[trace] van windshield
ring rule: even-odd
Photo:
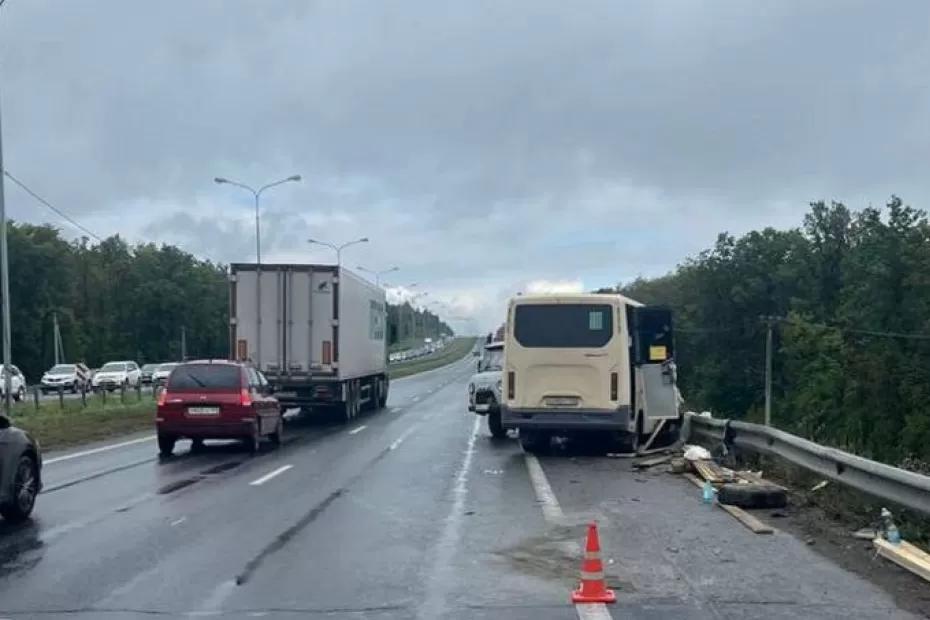
[[[514,337],[522,347],[532,348],[592,348],[605,346],[611,339],[613,331],[611,306],[606,304],[520,304],[515,307],[514,328]]]
[[[238,390],[241,386],[241,372],[238,366],[226,364],[186,364],[177,367],[170,376],[168,387],[168,391],[187,390],[195,390],[207,388],[212,389],[227,389]]]

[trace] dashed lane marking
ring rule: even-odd
[[[47,465],[92,455],[132,445],[149,442],[155,439],[156,435],[150,435],[145,437],[104,446],[97,448],[43,460],[43,465]]]
[[[289,464],[278,468],[249,483],[253,486],[258,486],[263,484],[268,481],[292,468],[294,466]]]
[[[544,471],[536,456],[528,453],[524,453],[525,461],[534,491],[546,521],[551,524],[564,523],[564,514]],[[580,620],[610,620],[613,618],[605,604],[576,604],[575,608]],[[581,557],[581,547],[576,543],[570,543],[569,550],[572,554]]]
[[[414,431],[416,427],[412,426],[403,433],[393,442],[389,445],[388,449],[392,451],[397,449],[410,434]]]
[[[366,429],[368,425],[362,425],[360,426],[355,428],[349,431],[348,432],[349,435],[353,435],[358,433]]]
[[[561,523],[564,519],[564,515],[557,499],[541,466],[536,456],[528,453],[524,453],[525,461],[536,496],[546,521],[555,524]]]

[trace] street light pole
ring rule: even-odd
[[[2,295],[2,346],[4,393],[4,406],[7,415],[11,415],[12,396],[11,391],[11,336],[10,313],[9,278],[7,236],[7,225],[5,208],[4,185],[5,179],[2,154],[2,120],[0,120],[0,295]]]
[[[352,245],[370,242],[366,236],[362,238],[344,243],[338,246],[330,243],[313,239],[307,239],[308,243],[320,245],[331,248],[331,249],[335,250],[337,257],[337,267],[341,267],[341,254],[342,250]]]
[[[374,276],[376,285],[380,286],[381,284],[380,280],[383,275],[394,272],[399,271],[399,267],[394,266],[385,270],[378,271],[369,269],[359,265],[357,269],[362,272],[368,273]]]
[[[214,182],[218,184],[229,184],[250,192],[254,197],[256,240],[256,359],[259,370],[261,367],[261,354],[262,350],[261,333],[261,246],[260,217],[260,197],[263,192],[273,187],[289,182],[298,182],[302,180],[300,174],[291,176],[262,186],[256,190],[248,185],[221,177],[215,177]],[[230,358],[235,357],[235,351],[230,351]]]

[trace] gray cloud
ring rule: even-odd
[[[257,184],[297,172],[305,182],[269,191],[263,206],[263,244],[267,256],[284,260],[330,260],[328,253],[305,245],[309,235],[342,240],[368,235],[373,243],[351,250],[353,263],[403,266],[403,279],[428,282],[434,292],[493,323],[506,295],[534,280],[575,281],[594,286],[637,275],[660,273],[712,241],[718,230],[795,224],[809,199],[837,197],[858,205],[898,192],[917,206],[927,206],[930,188],[924,169],[930,155],[930,8],[925,2],[714,2],[472,2],[466,3],[270,0],[71,3],[9,0],[0,13],[0,79],[6,166],[42,194],[103,234],[169,241],[219,261],[252,260],[254,244],[249,196],[211,183],[217,174]],[[10,211],[18,219],[55,221],[15,188],[8,188]]]

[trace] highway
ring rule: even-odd
[[[698,490],[679,477],[657,471],[633,472],[629,461],[560,450],[540,458],[524,455],[515,440],[492,441],[482,420],[466,411],[466,383],[475,366],[470,357],[448,366],[393,382],[387,409],[366,414],[350,426],[290,424],[285,446],[249,457],[235,444],[216,444],[193,456],[183,444],[174,458],[160,461],[150,433],[46,457],[45,486],[32,521],[16,527],[0,521],[0,617],[81,619],[221,616],[225,618],[429,619],[710,618],[912,618],[882,590],[827,560],[804,542],[780,531],[769,537],[752,534],[723,511],[701,504]],[[585,525],[594,518],[599,523],[608,583],[617,589],[618,603],[605,609],[575,609],[568,597],[577,584]]]

